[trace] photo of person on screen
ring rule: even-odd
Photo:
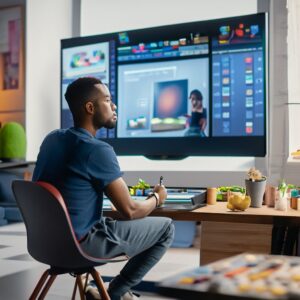
[[[191,102],[192,106],[191,115],[188,115],[189,121],[189,127],[185,134],[185,136],[193,136],[206,137],[206,136],[205,132],[204,132],[207,125],[207,112],[206,108],[203,107],[203,97],[201,92],[197,89],[191,91],[189,98]]]

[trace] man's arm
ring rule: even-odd
[[[135,219],[142,218],[150,214],[156,207],[156,199],[154,195],[145,201],[133,201],[130,195],[126,184],[122,178],[118,178],[106,186],[105,193],[111,201],[116,208],[125,219]],[[163,203],[167,196],[166,190],[164,186],[156,185],[153,191],[159,193],[159,204]]]

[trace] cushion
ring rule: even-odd
[[[21,214],[18,208],[16,207],[8,207],[6,208],[5,209],[5,218],[10,222],[18,222],[23,221]]]
[[[19,179],[23,179],[21,177],[15,174],[1,170],[0,173],[0,205],[1,207],[1,203],[4,202],[8,203],[8,202],[12,203],[16,203],[15,199],[13,194],[11,184],[12,186],[12,181]]]
[[[0,220],[5,218],[5,209],[2,207],[0,207]]]
[[[5,219],[1,219],[0,222],[0,226],[7,225],[8,221]]]

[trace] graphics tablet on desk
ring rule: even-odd
[[[184,193],[172,193],[168,194],[168,196],[164,204],[157,209],[174,210],[186,210],[188,211],[196,209],[202,207],[206,205],[206,190],[198,190],[197,192],[191,193],[190,192]]]

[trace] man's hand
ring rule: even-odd
[[[159,205],[162,205],[165,201],[165,200],[167,197],[167,191],[164,185],[160,185],[159,184],[155,185],[155,186],[153,190],[153,192],[155,192],[159,194]]]
[[[148,215],[155,209],[156,205],[156,198],[154,197],[146,201],[133,201],[129,193],[128,188],[124,180],[120,177],[109,184],[105,189],[105,193],[111,201],[115,207],[117,211],[119,211],[123,218],[128,220],[133,219],[142,218]],[[159,185],[154,188],[154,192],[158,193],[159,197],[159,204],[163,203],[167,195],[166,190],[164,186],[159,186]]]

